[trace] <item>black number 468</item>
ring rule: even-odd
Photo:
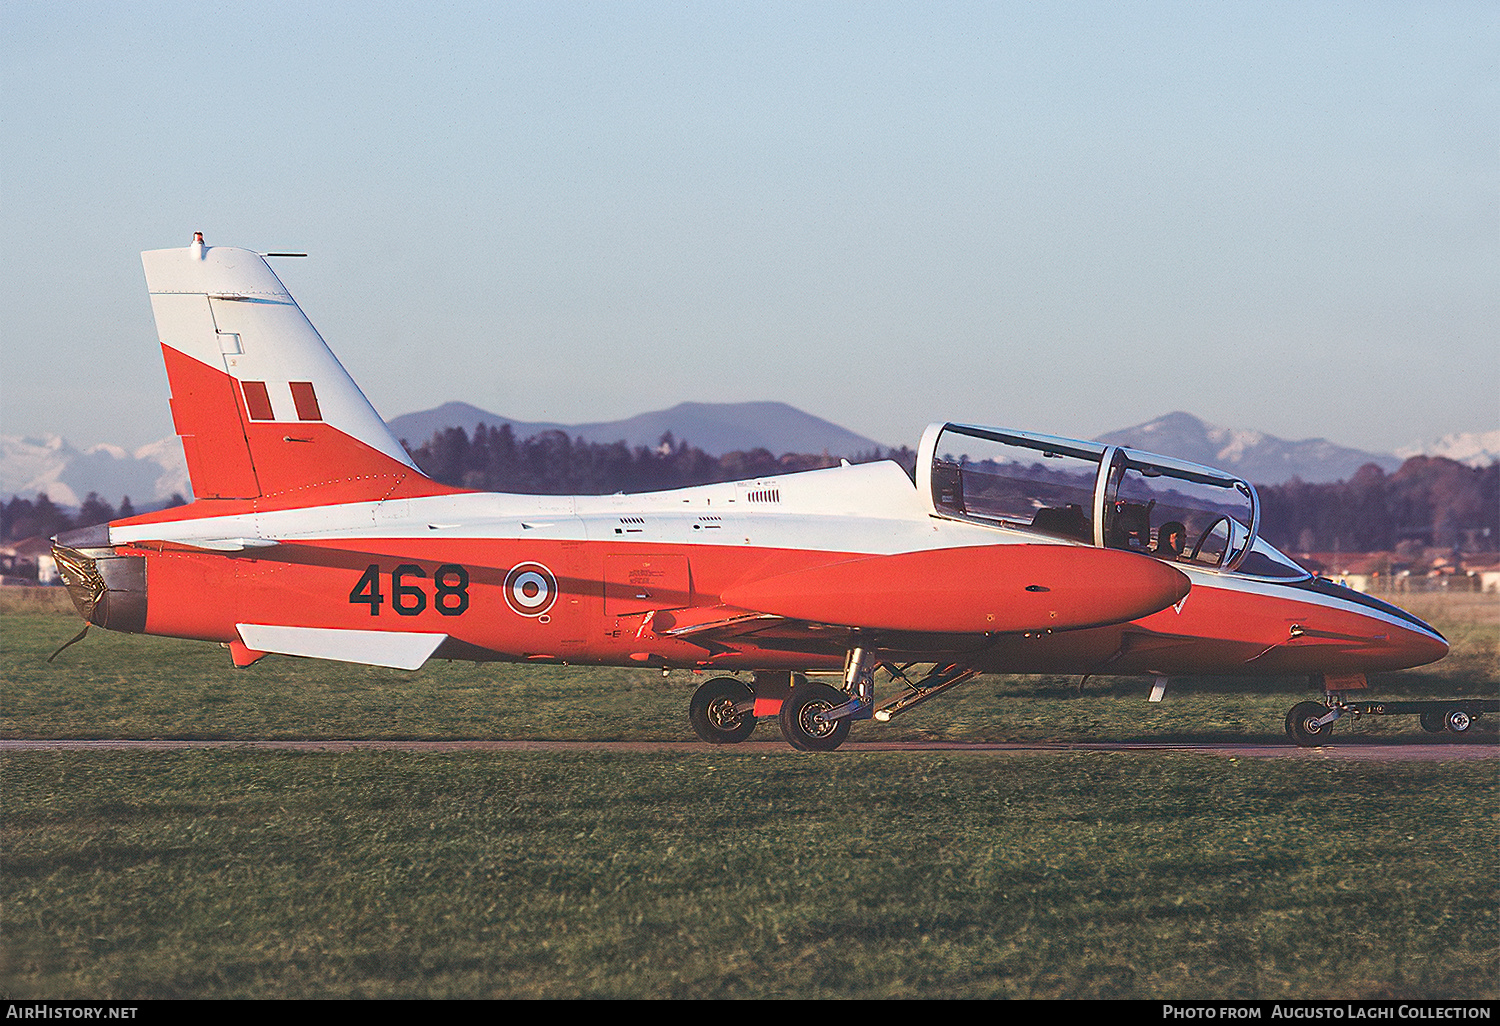
[[[445,616],[461,615],[469,608],[469,576],[466,568],[456,564],[444,564],[434,569],[432,603],[438,613]],[[417,564],[401,564],[390,572],[391,606],[399,616],[416,616],[427,608],[428,597],[421,584],[409,583],[411,579],[426,580],[426,572]],[[386,598],[381,589],[381,571],[378,564],[370,564],[349,594],[350,604],[368,604],[371,617],[378,615]]]

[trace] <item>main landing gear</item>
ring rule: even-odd
[[[713,744],[731,744],[743,741],[753,732],[756,722],[754,714],[754,692],[750,686],[733,677],[718,677],[707,681],[696,690],[690,702],[689,719],[694,731],[701,740]]]
[[[854,720],[869,719],[885,722],[945,690],[979,675],[977,671],[955,664],[939,664],[918,681],[908,678],[905,668],[882,662],[873,651],[857,647],[849,653],[842,689],[786,671],[756,671],[750,683],[734,677],[715,677],[700,685],[690,701],[689,720],[698,738],[712,744],[734,744],[749,738],[758,719],[774,716],[786,742],[800,751],[832,751],[844,744]],[[906,687],[903,693],[877,706],[874,691],[876,669],[883,669]]]
[[[804,751],[831,751],[837,749],[847,737],[851,726],[850,718],[834,719],[828,714],[847,705],[850,699],[848,695],[826,684],[808,681],[793,688],[788,698],[782,702],[778,715],[778,724],[784,739],[796,749]]]

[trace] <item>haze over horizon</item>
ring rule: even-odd
[[[202,5],[8,4],[0,15],[7,144],[0,153],[4,356],[0,432],[134,447],[172,434],[166,387],[137,253],[206,235],[209,243],[312,253],[274,267],[386,419],[457,400],[523,420],[574,423],[619,419],[685,402],[782,401],[888,445],[913,445],[926,422],[949,418],[1086,438],[1182,409],[1217,424],[1389,453],[1446,434],[1500,428],[1499,7],[1460,2],[1417,5],[878,5],[381,5],[352,20],[339,9],[263,4],[254,23]]]

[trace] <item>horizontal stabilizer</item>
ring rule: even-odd
[[[416,633],[248,624],[235,624],[241,639],[247,648],[261,652],[309,657],[410,670],[419,669],[448,635],[440,633]]]

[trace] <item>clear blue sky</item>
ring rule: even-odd
[[[8,1],[0,10],[1,432],[137,445],[172,433],[138,250],[208,241],[312,253],[277,270],[384,416],[461,400],[520,419],[580,422],[621,417],[686,401],[783,400],[888,444],[913,444],[928,420],[956,419],[1086,437],[1182,408],[1215,423],[1386,450],[1448,432],[1500,427],[1500,3],[772,4],[66,4]]]

